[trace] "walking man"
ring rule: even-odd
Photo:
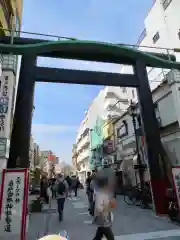
[[[108,240],[115,240],[114,235],[111,228],[113,219],[112,218],[112,209],[116,207],[116,201],[114,197],[111,196],[113,195],[109,192],[108,179],[107,177],[102,177],[97,180],[98,190],[97,194],[96,192],[95,211],[95,216],[96,220],[95,223],[97,226],[97,230],[95,236],[93,240],[100,240],[104,237]]]
[[[68,194],[68,186],[67,182],[64,178],[62,174],[60,174],[57,176],[56,187],[56,191],[57,205],[59,217],[59,219],[60,223],[63,219],[63,213],[65,200]]]

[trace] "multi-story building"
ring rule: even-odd
[[[60,164],[55,164],[55,174],[63,173],[62,172],[62,168]]]
[[[171,86],[169,85],[168,81],[171,76],[170,73],[160,85],[155,88],[152,92],[152,94],[157,121],[158,121],[160,134],[163,148],[163,160],[166,167],[167,174],[172,181],[171,176],[172,166],[179,166],[180,162],[180,128],[178,123],[178,119],[175,111],[176,105],[173,100],[173,94],[171,90]],[[138,179],[138,171],[133,169],[137,162],[137,151],[140,153],[141,161],[147,164],[147,157],[145,147],[144,135],[142,130],[141,123],[139,116],[140,112],[137,103],[136,116],[136,133],[137,138],[135,138],[135,132],[132,120],[132,118],[127,110],[120,118],[119,118],[114,122],[114,126],[116,158],[113,159],[116,160],[116,163],[120,163],[118,170],[123,172],[124,178],[124,184],[130,181],[133,185],[137,184]],[[148,181],[148,172],[145,172],[144,176]],[[176,78],[177,82],[180,80],[180,74],[179,76],[179,80]],[[138,139],[138,144],[136,144],[136,139]]]
[[[0,5],[0,27],[1,27],[0,31],[0,35],[3,36],[11,36],[12,32],[10,31],[13,30],[20,31],[22,18],[22,7],[23,1],[21,0],[15,0],[17,1],[11,0],[1,0]]]
[[[155,109],[160,126],[161,139],[164,146],[164,154],[167,155],[166,160],[167,170],[169,165],[179,165],[179,152],[180,144],[179,140],[180,118],[180,111],[179,107],[180,103],[180,97],[179,93],[180,85],[180,76],[179,72],[171,69],[147,68],[149,82],[152,92]],[[177,61],[180,61],[180,54],[178,53],[180,44],[180,30],[179,25],[180,17],[178,9],[180,8],[180,0],[155,0],[144,22],[145,27],[137,42],[137,49],[148,52],[154,52],[170,54],[174,54]],[[116,124],[116,129],[115,133],[117,136],[117,159],[123,161],[123,166],[120,168],[128,173],[134,183],[137,179],[132,170],[133,162],[137,160],[136,151],[135,140],[133,132],[132,120],[127,111]],[[132,73],[132,67],[128,66],[122,66],[122,73]],[[132,91],[130,87],[127,91],[128,93]],[[135,100],[137,101],[137,96],[135,96]],[[130,96],[127,96],[131,101]],[[144,141],[143,140],[141,146],[142,146]]]
[[[76,156],[76,168],[78,171],[79,177],[83,182],[86,177],[87,172],[94,167],[94,163],[93,159],[99,159],[101,154],[101,149],[103,141],[103,137],[101,137],[99,133],[97,135],[97,128],[102,128],[104,122],[108,122],[110,119],[114,119],[121,115],[127,108],[129,103],[128,101],[127,92],[125,88],[121,88],[108,86],[101,90],[100,90],[99,94],[95,97],[86,113],[84,118],[80,125],[77,135],[76,142],[76,154],[73,156]],[[136,96],[134,94],[131,98]],[[102,132],[102,129],[99,131]]]
[[[7,160],[7,151],[12,127],[13,111],[15,99],[17,70],[18,57],[11,54],[6,55],[1,55],[0,58],[1,64],[0,62],[1,67],[0,74],[2,70],[1,78],[0,101],[0,106],[1,110],[0,119],[0,135],[1,147],[6,150],[1,156],[0,163],[1,161],[0,168],[6,168]],[[13,41],[13,37],[19,35],[15,30],[19,31],[21,27],[22,11],[22,0],[0,0],[0,36],[5,36],[3,35],[11,36]]]
[[[34,148],[35,145],[33,137],[31,134],[30,141],[29,156],[29,167],[31,171],[32,169],[32,172],[35,168],[35,163],[34,159],[35,161]]]
[[[41,167],[41,171],[45,173],[47,176],[48,174],[48,159],[49,151],[43,150],[45,151],[41,151],[41,162],[40,163]]]
[[[41,154],[39,146],[37,143],[34,143],[34,163],[35,167],[36,167],[40,165],[40,160]]]
[[[84,120],[82,121],[79,129],[78,132],[76,140],[76,150],[75,148],[76,154],[75,153],[76,162],[76,166],[78,171],[78,175],[80,179],[81,182],[84,182],[86,178],[87,171],[89,170],[89,150],[90,138],[88,124],[88,111],[87,113],[86,111]]]
[[[41,168],[44,173],[46,173],[46,175],[50,178],[54,176],[55,172],[56,157],[51,150],[44,150],[42,151],[41,152]]]
[[[180,7],[180,1],[176,0],[155,0],[152,7],[148,13],[144,21],[144,29],[138,39],[137,44],[138,48],[143,51],[150,52],[156,52],[160,53],[173,54],[176,56],[176,60],[180,62],[180,54],[176,52],[180,45],[180,30],[179,26],[180,16],[178,10]],[[150,86],[152,90],[156,88],[164,78],[169,71],[168,69],[151,68],[147,68],[148,75]],[[173,97],[175,102],[180,102],[180,97],[178,93],[178,85],[175,83],[172,84]],[[132,67],[128,66],[124,66],[122,69],[122,73],[132,73]],[[180,111],[177,103],[176,110],[180,122]],[[128,93],[133,90],[130,88],[126,90]],[[175,50],[169,50],[173,48]],[[137,95],[135,98],[137,99]]]
[[[73,144],[72,151],[72,164],[75,169],[77,169],[77,152],[76,147],[77,149],[76,144]]]

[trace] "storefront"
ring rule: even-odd
[[[98,117],[95,125],[90,131],[90,166],[91,169],[94,169],[95,167],[100,168],[102,164],[103,150],[103,126],[104,122],[102,118]]]

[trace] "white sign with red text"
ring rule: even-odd
[[[27,212],[28,190],[28,171],[25,169],[10,170],[6,169],[7,170],[3,170],[2,177],[1,193],[0,200],[0,237],[5,237],[17,235],[19,236],[19,239],[23,240],[25,239],[26,227]]]

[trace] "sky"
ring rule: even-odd
[[[24,0],[22,28],[23,31],[42,33],[60,36],[73,37],[82,40],[89,40],[102,41],[114,43],[123,43],[136,44],[138,37],[141,33],[144,27],[144,20],[154,0],[77,0]],[[76,135],[79,126],[84,117],[85,112],[92,101],[102,87],[98,86],[73,85],[49,83],[36,83],[35,96],[34,102],[35,108],[35,112],[33,117],[32,132],[35,140],[40,146],[41,150],[52,150],[63,162],[71,163],[72,148],[72,144],[75,143]],[[45,58],[38,58],[38,66],[57,67],[72,69],[97,70],[101,71],[120,72],[120,66],[115,64],[92,63],[88,62],[71,60],[61,60]],[[42,37],[45,39],[57,40],[55,38]],[[39,36],[32,36],[30,37],[43,38]],[[22,35],[29,37],[31,35]]]

